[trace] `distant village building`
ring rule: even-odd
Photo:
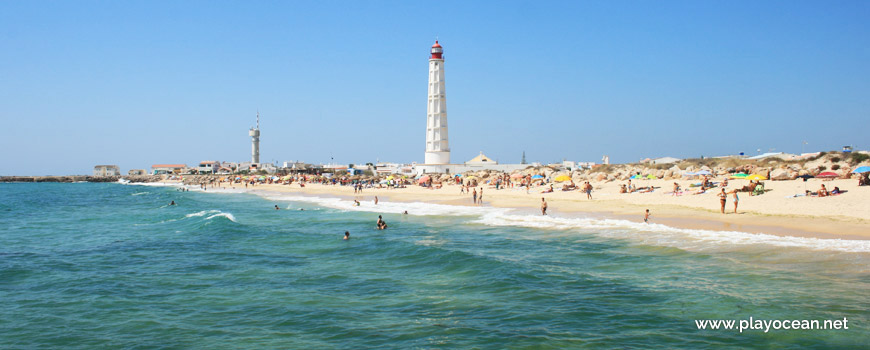
[[[662,157],[660,158],[652,159],[652,163],[655,164],[670,164],[679,162],[681,159],[670,157]]]
[[[196,170],[200,174],[216,174],[220,167],[220,162],[216,161],[204,161],[200,162]]]
[[[94,167],[93,176],[120,176],[120,168],[116,165],[98,165]]]
[[[187,167],[186,164],[156,164],[151,166],[151,172],[153,175],[176,174],[182,174]]]
[[[409,164],[389,163],[377,163],[375,166],[375,171],[378,175],[387,176],[393,174],[410,175],[414,175],[414,169],[413,165]]]
[[[147,173],[148,172],[144,169],[132,169],[128,171],[128,175],[133,176],[146,175]]]

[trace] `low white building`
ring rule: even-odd
[[[117,165],[97,165],[94,168],[93,176],[120,176],[120,170]]]
[[[657,158],[652,160],[653,165],[654,164],[670,164],[678,162],[682,160],[677,158],[671,157],[660,157],[662,158]]]
[[[182,174],[187,167],[186,164],[156,164],[151,166],[151,174],[155,175],[172,174]]]
[[[201,161],[196,169],[199,174],[214,174],[218,172],[221,166],[221,163],[217,161]]]

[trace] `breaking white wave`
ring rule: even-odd
[[[200,217],[207,216],[205,220],[210,220],[217,217],[223,217],[228,219],[234,222],[238,222],[234,216],[230,213],[226,213],[219,210],[206,210],[198,212],[188,214],[184,216],[188,218],[193,217]]]
[[[347,211],[369,212],[402,214],[407,211],[409,215],[424,216],[432,215],[445,216],[478,216],[493,212],[504,213],[511,211],[511,209],[484,207],[472,207],[453,205],[438,204],[419,202],[402,202],[380,201],[376,206],[372,200],[361,201],[358,206],[351,200],[327,197],[301,196],[297,196],[274,193],[262,193],[261,196],[269,200],[303,202],[313,203],[320,206]]]
[[[204,216],[210,214],[219,213],[222,211],[216,210],[203,210],[205,211],[200,211],[195,213],[191,213],[184,216],[186,217],[199,217]]]
[[[870,252],[870,240],[823,239],[806,237],[784,236],[756,233],[676,228],[659,224],[649,224],[625,220],[584,218],[553,217],[491,213],[472,221],[473,223],[491,226],[509,226],[561,230],[579,230],[601,237],[629,240],[649,245],[674,247],[692,251],[715,251],[732,250],[741,246],[766,245],[802,248],[816,250],[832,250],[836,251],[866,253]]]
[[[362,202],[357,207],[353,200],[326,197],[298,196],[273,193],[262,193],[263,197],[270,200],[305,202],[313,203],[320,206],[348,211],[354,211],[401,214],[407,211],[409,215],[422,216],[432,215],[441,216],[468,216],[472,218],[467,223],[491,226],[507,226],[569,231],[580,231],[600,237],[627,240],[647,245],[672,247],[692,251],[726,251],[738,249],[742,247],[762,245],[847,252],[870,253],[870,240],[856,240],[826,239],[741,232],[674,228],[666,225],[634,222],[628,220],[554,216],[524,215],[512,209],[502,208],[461,206],[418,202],[400,202],[382,201],[376,205],[370,200]]]
[[[223,217],[229,219],[230,221],[238,223],[238,222],[233,215],[229,213],[225,213],[221,212],[222,213],[212,215],[207,217],[206,220],[210,220],[217,217]]]

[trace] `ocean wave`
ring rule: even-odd
[[[197,217],[201,217],[206,216],[205,220],[209,220],[213,219],[217,217],[223,217],[229,219],[230,221],[238,223],[235,217],[230,213],[223,212],[219,210],[205,210],[194,213],[192,213],[185,215],[186,218]]]
[[[306,202],[329,208],[351,211],[401,214],[408,210],[409,215],[422,216],[466,216],[471,217],[468,223],[495,227],[502,226],[523,227],[550,230],[576,230],[606,238],[627,240],[647,245],[672,247],[692,251],[726,251],[759,244],[780,247],[790,247],[814,250],[824,250],[857,253],[870,253],[870,240],[823,239],[807,237],[781,236],[759,233],[676,228],[660,224],[649,224],[618,219],[604,219],[573,217],[526,215],[509,208],[476,207],[416,202],[398,202],[382,201],[376,205],[370,200],[365,201],[356,206],[353,200],[332,197],[298,196],[275,193],[260,193],[265,198],[271,200]]]
[[[199,217],[204,216],[210,214],[219,213],[222,211],[218,210],[203,210],[205,211],[200,211],[195,213],[191,213],[184,216],[188,218],[193,217]]]
[[[139,192],[131,194],[133,196],[137,196],[151,194],[150,192]]]
[[[264,193],[260,196],[270,200],[301,202],[313,203],[320,206],[347,211],[368,212],[403,214],[406,210],[409,215],[422,216],[478,216],[493,212],[506,213],[512,209],[485,207],[473,207],[417,202],[401,202],[381,201],[376,206],[371,200],[361,201],[359,206],[355,205],[354,201],[340,198],[307,196],[297,196],[272,193]]]
[[[582,230],[600,237],[629,240],[649,245],[674,247],[691,251],[726,251],[741,247],[763,244],[772,246],[804,248],[814,250],[831,250],[844,252],[863,253],[870,253],[870,240],[818,239],[820,238],[770,235],[771,234],[677,228],[659,224],[649,224],[616,219],[572,218],[490,213],[472,221],[472,223],[490,226],[508,226],[558,230]]]
[[[233,222],[238,223],[236,219],[233,215],[229,213],[225,213],[221,212],[221,213],[216,214],[206,217],[206,220],[210,220],[219,217],[223,217]]]

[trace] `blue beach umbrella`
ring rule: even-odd
[[[540,179],[545,178],[541,175],[536,175],[532,176],[532,179]]]
[[[870,166],[862,166],[853,170],[852,173],[863,173],[870,172]]]

